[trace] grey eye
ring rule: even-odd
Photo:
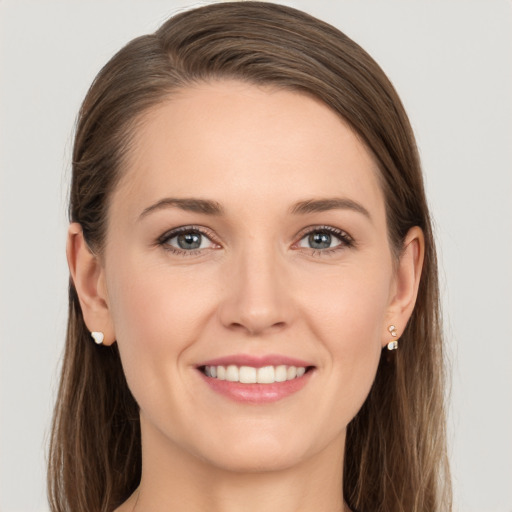
[[[302,238],[299,244],[300,247],[306,247],[314,249],[328,249],[336,246],[342,243],[340,239],[336,236],[328,232],[324,231],[313,231]]]
[[[181,234],[176,237],[179,248],[184,249],[195,249],[200,248],[202,235],[195,233],[187,233],[185,234]]]
[[[203,234],[197,231],[186,231],[170,237],[165,241],[166,244],[178,249],[185,251],[189,251],[199,249],[209,248],[212,244],[211,240]]]
[[[326,233],[315,233],[309,235],[308,240],[311,247],[317,249],[322,249],[330,247],[331,241],[331,235]]]

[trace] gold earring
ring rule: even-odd
[[[91,332],[91,336],[96,344],[100,345],[102,344],[104,339],[104,335],[103,332]]]
[[[395,339],[388,343],[387,348],[390,351],[397,350],[398,348],[398,339]],[[396,338],[398,337],[397,330],[396,332],[396,328],[393,324],[388,327],[388,330],[393,337]]]

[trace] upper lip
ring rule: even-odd
[[[283,355],[271,354],[258,356],[245,354],[234,354],[205,361],[197,365],[198,368],[205,366],[227,366],[231,365],[256,367],[257,368],[268,366],[277,366],[282,365],[300,367],[308,367],[313,366],[311,363],[300,359]]]

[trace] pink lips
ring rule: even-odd
[[[238,354],[214,359],[206,361],[198,365],[198,367],[205,366],[226,366],[230,365],[259,367],[285,365],[289,366],[304,367],[313,366],[309,362],[285,356],[272,354],[263,356],[256,356],[244,354]]]
[[[201,376],[210,389],[235,401],[244,403],[261,404],[274,402],[291,395],[302,389],[309,381],[313,372],[308,370],[303,376],[290,380],[268,384],[253,383],[249,384],[218,379],[209,377],[200,371]],[[222,357],[206,361],[196,367],[201,370],[204,366],[227,366],[231,365],[242,366],[249,366],[257,368],[282,365],[311,368],[311,364],[306,361],[281,355],[254,356],[243,354]]]

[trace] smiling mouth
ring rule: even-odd
[[[296,380],[302,377],[313,369],[313,366],[302,366],[284,365],[256,367],[248,366],[226,365],[205,365],[198,368],[207,377],[221,381],[235,382],[245,384],[272,384]]]

